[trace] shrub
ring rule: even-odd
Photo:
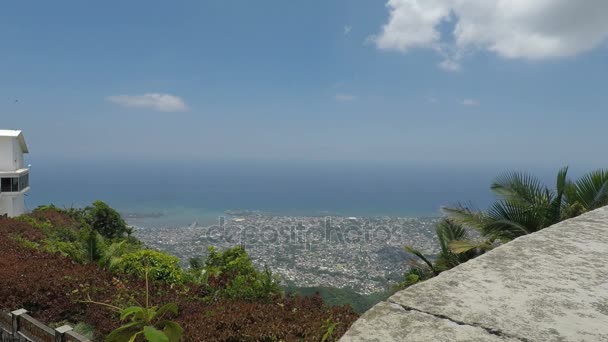
[[[142,278],[145,277],[147,267],[151,279],[166,282],[172,284],[181,283],[184,278],[183,271],[179,265],[179,258],[158,251],[146,249],[142,249],[122,255],[113,265],[112,270],[134,275]]]
[[[86,259],[86,254],[85,250],[81,244],[77,243],[68,242],[59,240],[45,240],[44,250],[51,253],[58,253],[75,261],[79,263],[85,263]]]
[[[52,231],[53,227],[53,226],[48,220],[40,219],[35,218],[27,215],[22,215],[18,217],[17,216],[16,220],[26,223],[39,230],[46,234],[48,234]]]
[[[219,252],[213,247],[209,247],[209,253],[205,262],[204,269],[200,271],[203,276],[203,282],[209,294],[219,294],[225,297],[251,300],[262,299],[267,299],[281,292],[279,286],[277,277],[272,275],[272,273],[267,267],[261,273],[254,266],[250,258],[243,247],[236,247],[228,249],[223,252]]]
[[[95,230],[103,236],[107,238],[122,238],[127,231],[127,225],[118,212],[110,207],[104,202],[99,200],[92,203],[92,205],[84,209],[84,216],[87,223]]]

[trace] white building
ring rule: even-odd
[[[23,154],[28,153],[28,149],[23,135],[21,131],[11,130],[0,130],[0,215],[6,214],[10,217],[18,216],[25,213],[25,206],[24,195],[29,189],[29,169],[24,166],[24,159]]]

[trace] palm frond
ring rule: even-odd
[[[458,240],[463,240],[467,239],[467,233],[465,228],[461,225],[448,218],[443,218],[437,225],[436,229],[436,233],[442,252],[445,253],[449,251],[448,245],[451,241]]]
[[[475,249],[486,250],[491,249],[492,245],[487,242],[478,242],[467,240],[457,240],[449,242],[449,247],[452,253],[459,254],[463,254]]]
[[[454,222],[464,226],[472,228],[481,232],[483,231],[483,228],[488,222],[487,214],[486,216],[482,211],[477,211],[473,210],[466,206],[462,204],[458,204],[453,207],[446,207],[448,206],[441,207],[441,211],[448,216],[448,218]]]
[[[553,196],[552,192],[537,178],[534,176],[526,173],[516,172],[508,172],[497,177],[491,186],[491,189],[500,197],[505,200],[520,201],[526,204],[533,205],[543,202],[547,202],[551,200]]]
[[[559,222],[563,216],[562,211],[564,207],[564,201],[565,195],[568,190],[569,182],[567,178],[568,168],[567,166],[559,170],[556,183],[556,195],[550,205],[551,207],[548,218],[551,224]]]
[[[583,205],[587,211],[595,209],[608,204],[608,169],[600,169],[587,174],[575,181],[574,186],[576,190],[576,194],[574,200]]]
[[[406,251],[416,256],[428,265],[428,266],[435,275],[439,274],[438,273],[435,269],[432,263],[419,251],[410,246],[406,245],[404,247]]]
[[[545,227],[545,217],[547,208],[526,206],[519,202],[515,201],[496,201],[488,210],[488,215],[490,222],[484,226],[482,234],[489,238],[497,238],[503,240],[511,240],[520,236],[532,233]]]

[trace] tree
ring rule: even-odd
[[[591,172],[583,176],[574,182],[569,182],[565,192],[566,201],[568,205],[564,211],[564,218],[569,218],[577,216],[585,212],[596,209],[603,206],[608,205],[608,169],[599,169]]]
[[[181,283],[184,279],[184,273],[180,266],[180,260],[176,257],[159,251],[148,249],[140,249],[133,252],[126,253],[120,256],[113,264],[111,270],[142,277],[149,275],[151,279],[164,282],[171,284],[176,284]]]
[[[543,184],[535,177],[526,173],[512,172],[499,176],[491,186],[492,191],[498,196],[498,200],[493,203],[486,212],[474,210],[466,206],[446,207],[442,208],[451,220],[458,223],[478,230],[491,244],[495,241],[507,242],[520,236],[532,233],[554,224],[563,219],[563,211],[567,204],[565,204],[564,195],[568,186],[567,175],[567,166],[558,172],[555,190],[549,188]]]
[[[404,276],[404,281],[400,283],[400,287],[406,287],[435,276],[441,272],[450,269],[479,255],[485,252],[485,250],[491,248],[489,245],[476,243],[473,247],[469,248],[462,252],[455,252],[452,246],[458,244],[464,244],[471,245],[474,243],[467,240],[469,239],[466,229],[461,225],[448,218],[444,218],[436,225],[436,235],[441,249],[434,262],[433,262],[419,251],[410,246],[405,246],[406,251],[415,255],[425,264],[423,265],[419,264],[409,269]]]
[[[598,208],[608,204],[608,170],[602,169],[590,172],[573,182],[568,179],[568,167],[563,167],[557,174],[555,188],[549,188],[533,175],[519,172],[509,172],[500,176],[492,183],[491,189],[499,198],[485,211],[475,210],[469,206],[460,204],[454,207],[443,207],[442,209],[448,216],[437,225],[436,233],[441,249],[434,263],[414,248],[406,246],[406,250],[420,258],[426,265],[417,265],[409,270],[401,287],[407,286],[436,275],[461,263],[476,257],[500,243],[505,243],[518,237],[536,232],[564,220]],[[480,232],[482,240],[478,241],[469,239],[465,228],[473,228]]]
[[[103,252],[103,239],[98,232],[92,229],[88,229],[84,234],[85,234],[84,238],[82,242],[86,256],[86,260],[89,262],[94,262],[98,261],[101,257]]]
[[[230,298],[236,298],[250,300],[270,299],[281,292],[278,279],[266,266],[263,271],[258,271],[253,264],[249,256],[243,247],[239,246],[227,249],[222,252],[211,246],[208,249],[208,255],[204,262],[204,268],[198,272],[202,275],[201,279],[206,289],[208,295],[219,295]],[[200,266],[198,261],[191,266]]]
[[[95,230],[103,236],[107,238],[122,238],[126,232],[127,233],[128,229],[127,225],[118,212],[107,205],[105,202],[99,200],[92,203],[92,206],[86,207],[84,210],[85,221]]]
[[[511,172],[498,177],[490,188],[499,198],[485,211],[476,211],[467,206],[460,205],[450,208],[444,206],[443,211],[453,220],[461,224],[478,230],[491,244],[496,240],[506,242],[523,235],[533,233],[564,220],[598,208],[608,204],[608,170],[600,170],[592,171],[573,182],[567,179],[568,168],[564,167],[558,172],[554,189],[549,188],[533,176],[525,173]]]

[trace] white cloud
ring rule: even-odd
[[[462,100],[461,104],[465,106],[479,106],[480,104],[480,102],[478,100],[474,99],[465,99],[463,100]]]
[[[142,95],[122,95],[110,96],[106,98],[107,101],[131,108],[143,108],[166,112],[176,112],[187,111],[188,107],[185,103],[182,98],[170,94],[149,93]]]
[[[386,6],[390,8],[390,17],[388,23],[384,25],[382,33],[374,39],[377,45],[380,49],[395,49],[404,52],[412,48],[419,47],[431,47],[440,41],[441,36],[437,26],[443,19],[449,15],[449,6],[445,5],[446,0],[389,0]]]
[[[351,33],[352,29],[352,27],[348,25],[345,25],[343,31],[344,29],[344,35],[347,35]]]
[[[505,58],[517,58],[535,60],[573,56],[590,50],[602,44],[608,37],[608,0],[586,0],[582,1],[568,0],[388,0],[387,5],[390,12],[389,19],[378,36],[372,38],[378,48],[396,50],[406,52],[413,48],[431,48],[438,52],[445,60],[439,65],[446,70],[458,70],[460,62],[465,53],[470,53],[476,50],[487,50]],[[446,36],[441,34],[440,27],[443,22],[453,23],[453,30]]]
[[[334,98],[336,101],[343,102],[348,102],[353,101],[357,98],[353,95],[347,94],[336,94]]]
[[[461,70],[461,66],[459,62],[459,58],[446,58],[441,62],[439,63],[439,67],[447,71],[459,71]]]

